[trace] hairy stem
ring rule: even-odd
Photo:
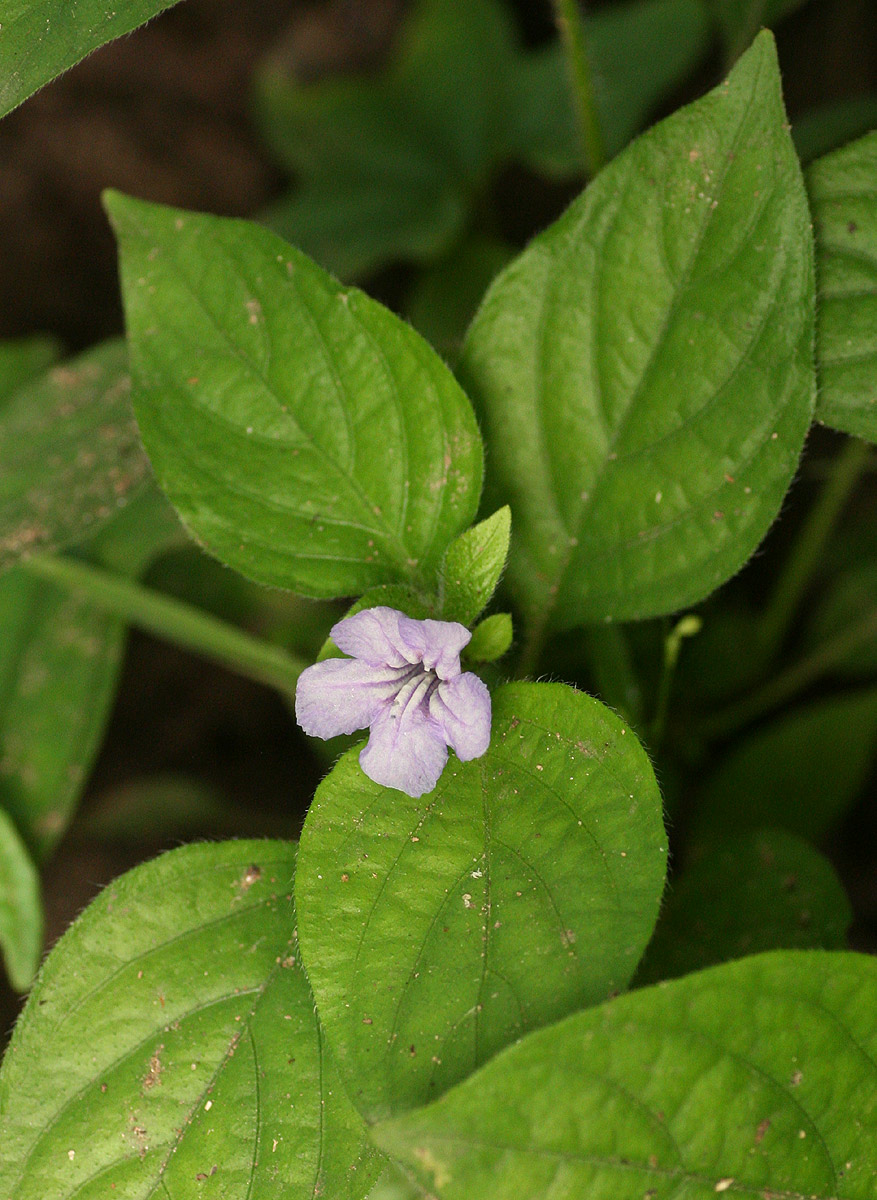
[[[298,677],[309,664],[272,645],[190,605],[80,560],[58,556],[39,556],[27,560],[21,565],[32,574],[83,596],[107,611],[123,618],[131,624],[211,659],[240,674],[273,687],[288,695],[293,695]]]
[[[597,108],[593,72],[588,50],[587,36],[579,0],[554,0],[557,24],[564,48],[588,176],[593,177],[606,164],[608,157]]]

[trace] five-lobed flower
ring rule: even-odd
[[[296,694],[296,718],[306,733],[324,739],[370,727],[370,736],[358,759],[364,772],[373,781],[417,797],[434,789],[447,761],[449,746],[462,762],[477,758],[486,752],[490,738],[491,704],[488,688],[477,675],[461,670],[460,654],[473,635],[460,623],[413,619],[392,608],[381,606],[361,611],[337,623],[330,632],[337,647],[351,658],[331,658],[307,668],[299,678]]]

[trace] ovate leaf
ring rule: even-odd
[[[181,212],[111,194],[106,200],[120,241],[124,295],[136,388],[135,406],[143,438],[159,482],[192,532],[215,556],[251,578],[314,596],[347,596],[387,582],[422,584],[434,577],[447,544],[472,520],[480,492],[482,443],[468,401],[446,366],[410,327],[359,291],[343,288],[303,255],[255,224]]]
[[[36,971],[42,950],[43,918],[39,880],[36,868],[10,817],[0,807],[0,950],[10,983],[18,991],[26,991]]]
[[[877,688],[816,701],[781,717],[751,735],[722,762],[704,786],[692,833],[696,842],[706,843],[743,828],[778,827],[817,842],[831,829],[860,794],[877,748]]]
[[[507,559],[511,532],[511,517],[509,508],[505,506],[492,515],[463,533],[448,547],[442,567],[443,599],[443,615],[446,620],[454,620],[470,626],[488,603],[498,584]]]
[[[641,985],[686,974],[727,960],[774,949],[843,949],[853,913],[843,888],[829,862],[803,840],[780,830],[762,830],[728,837],[707,850],[671,884],[656,931],[637,974],[637,983]]]
[[[67,0],[5,0],[2,11],[2,28],[0,32],[0,116],[4,115],[38,89],[101,45],[133,30],[160,12],[172,6],[175,0],[130,0],[111,6],[100,0],[78,0],[74,5]]]
[[[817,357],[820,386],[817,405],[817,418],[834,428],[877,442],[877,131],[811,164],[807,177],[814,215],[817,251],[818,284]]]
[[[608,166],[561,218],[497,279],[476,317],[464,348],[464,371],[483,415],[495,501],[510,502],[516,535],[507,575],[532,621],[564,627],[602,619],[637,618],[666,613],[701,599],[739,569],[769,528],[795,469],[813,408],[813,277],[809,212],[796,156],[787,129],[772,38],[764,33],[722,86],[648,132]]]
[[[49,957],[17,1027],[0,1076],[0,1120],[4,1133],[0,1192],[13,1200],[40,1200],[98,1194],[219,1197],[248,1196],[255,1200],[311,1200],[317,1195],[361,1200],[381,1169],[361,1122],[346,1098],[323,1044],[307,982],[298,960],[292,895],[294,848],[289,842],[234,842],[184,847],[138,868],[109,886],[67,933]]]
[[[495,693],[492,744],[483,758],[463,764],[452,759],[434,791],[418,800],[375,784],[363,774],[354,751],[346,754],[320,787],[304,827],[296,889],[302,951],[323,1023],[354,1101],[369,1118],[403,1110],[434,1098],[520,1035],[625,987],[654,925],[664,879],[666,848],[658,789],[648,759],[635,737],[611,711],[587,696],[561,684],[516,684]]]
[[[714,1200],[716,1194],[872,1200],[877,1184],[877,1035],[873,1016],[877,1003],[877,960],[864,955],[818,952],[779,952],[740,961],[622,997],[534,1034],[508,1050],[432,1106],[376,1127],[374,1140],[416,1174],[425,1190],[443,1200],[505,1200],[519,1196],[579,1200],[584,1196],[631,1200],[685,1195],[688,1200]]]
[[[149,470],[131,413],[126,348],[122,341],[107,342],[23,385],[0,406],[0,445],[3,449],[0,470],[0,569],[36,550],[52,549],[84,538],[114,514],[142,486]]]

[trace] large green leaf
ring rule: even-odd
[[[585,30],[595,82],[596,101],[602,134],[609,157],[619,152],[642,127],[659,100],[675,85],[684,80],[706,52],[710,38],[709,22],[702,0],[635,0],[601,9],[585,19]],[[514,157],[551,176],[581,175],[584,170],[580,134],[570,96],[570,81],[562,45],[555,43],[521,59],[518,69],[515,106],[511,114]]]
[[[110,341],[22,385],[0,407],[0,436],[3,446],[3,463],[0,472],[0,568],[10,565],[24,554],[57,547],[82,539],[113,515],[142,486],[149,470],[131,413],[126,348],[123,341]]]
[[[411,328],[361,292],[340,286],[302,254],[254,224],[180,212],[111,194],[106,200],[120,241],[124,293],[135,383],[135,407],[143,438],[159,482],[191,530],[216,556],[251,578],[315,596],[349,595],[389,581],[432,586],[445,547],[473,518],[481,486],[481,441],[469,403],[446,366]]]
[[[749,954],[778,949],[844,949],[853,913],[843,888],[829,862],[803,840],[780,830],[761,830],[728,837],[707,850],[691,867],[671,882],[660,920],[635,979],[638,986],[666,979]]]
[[[0,30],[0,116],[4,115],[38,89],[101,45],[133,30],[160,12],[172,6],[177,0],[125,0],[112,6],[101,0],[4,0]]]
[[[294,1200],[322,1195],[355,1200],[365,1195],[381,1168],[360,1120],[345,1096],[324,1047],[307,982],[298,961],[291,891],[295,848],[289,842],[239,841],[189,846],[163,856],[112,883],[71,928],[48,958],[18,1025],[0,1076],[0,1123],[3,1129],[0,1194],[13,1200],[149,1196]]]
[[[417,800],[373,783],[361,771],[354,751],[345,755],[320,787],[304,827],[296,889],[302,952],[324,1026],[355,1102],[369,1118],[403,1110],[435,1097],[521,1034],[626,986],[652,931],[663,886],[666,852],[660,798],[649,761],[632,732],[600,702],[561,684],[516,684],[495,693],[492,744],[483,758],[462,765],[453,759],[433,792]]]
[[[9,979],[13,987],[20,991],[26,991],[36,971],[42,950],[43,918],[38,874],[31,858],[10,817],[0,807],[0,949]]]
[[[716,1193],[801,1200],[872,1200],[877,1192],[877,960],[863,955],[815,952],[781,952],[747,959],[620,998],[523,1039],[434,1105],[376,1127],[374,1139],[418,1176],[424,1188],[441,1200],[517,1200],[524,1197],[576,1200],[583,1198],[714,1200]]]
[[[877,130],[857,141],[816,161],[808,169],[807,179],[813,210],[816,235],[818,279],[817,359],[820,385],[816,415],[821,422],[846,432],[877,442]]]
[[[695,843],[713,842],[738,829],[781,828],[819,842],[862,792],[877,745],[877,688],[864,691],[815,701],[780,717],[748,737],[718,767],[704,786],[692,833]]]
[[[508,577],[532,621],[565,627],[601,619],[638,618],[670,611],[703,598],[742,566],[770,526],[795,469],[813,408],[813,280],[810,219],[799,167],[786,127],[773,42],[765,32],[721,87],[648,132],[608,166],[563,216],[497,279],[476,317],[464,348],[464,370],[483,415],[495,501],[511,503],[515,536]]]

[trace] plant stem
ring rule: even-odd
[[[701,618],[695,614],[688,614],[680,619],[666,637],[664,645],[664,660],[650,733],[650,745],[654,751],[662,744],[665,728],[671,687],[683,640],[699,633],[702,626]]]
[[[80,560],[58,556],[39,556],[26,560],[22,565],[33,575],[77,593],[135,626],[192,650],[254,680],[267,684],[288,695],[293,695],[298,677],[309,664],[272,645],[190,605]]]
[[[858,624],[824,643],[810,655],[777,676],[758,691],[697,724],[692,732],[705,739],[712,740],[730,736],[759,717],[778,707],[834,668],[837,664],[861,647],[877,637],[877,607]]]
[[[770,597],[759,630],[760,648],[768,664],[781,647],[803,596],[821,559],[827,541],[870,455],[870,444],[858,439],[850,439],[835,460],[832,473],[802,525],[785,565]]]
[[[554,0],[557,24],[564,47],[584,154],[586,171],[589,177],[595,176],[608,160],[605,144],[598,113],[592,66],[588,51],[587,37],[579,0]]]

